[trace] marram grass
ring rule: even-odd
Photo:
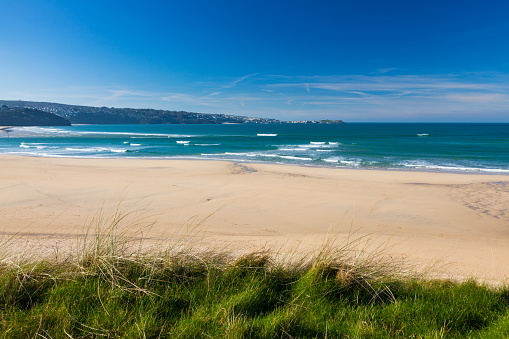
[[[142,250],[143,246],[133,247],[126,234],[119,234],[117,227],[125,216],[116,213],[111,220],[105,221],[67,255],[45,260],[3,261],[0,266],[0,338],[504,338],[509,337],[509,288],[490,288],[472,281],[460,283],[440,280],[423,279],[391,263],[381,251],[369,253],[355,251],[348,245],[337,247],[330,244],[324,246],[324,250],[310,259],[281,261],[269,252],[258,252],[236,257],[221,251],[200,252],[180,244],[165,250]]]

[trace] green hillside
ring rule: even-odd
[[[72,124],[67,120],[54,114],[52,114],[35,109],[23,108],[10,108],[6,106],[2,106],[0,109],[0,126],[69,126]]]

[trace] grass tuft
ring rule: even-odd
[[[133,215],[120,212],[98,215],[85,237],[68,252],[37,260],[27,260],[28,256],[14,256],[19,260],[3,260],[0,266],[0,338],[116,338],[366,338],[500,338],[509,336],[509,287],[490,288],[475,281],[457,282],[422,278],[400,263],[396,264],[383,248],[366,246],[366,239],[359,238],[340,245],[333,239],[325,243],[321,251],[314,256],[292,260],[280,260],[281,254],[262,251],[236,256],[226,252],[197,250],[181,242],[151,249],[132,224],[124,225]],[[6,253],[2,258],[13,258]]]

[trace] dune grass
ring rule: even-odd
[[[322,251],[314,256],[297,260],[282,260],[270,252],[259,252],[236,256],[223,251],[199,251],[182,243],[163,249],[145,248],[117,230],[125,216],[115,213],[111,220],[100,219],[100,225],[67,254],[38,260],[3,260],[0,266],[0,338],[7,338],[500,338],[509,337],[509,287],[489,288],[472,280],[461,283],[441,280],[424,279],[393,263],[380,252],[353,251],[349,244],[337,247],[327,243]]]

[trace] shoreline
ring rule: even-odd
[[[448,131],[444,142],[441,138],[442,129],[431,130],[412,127],[409,135],[389,131],[392,139],[418,143],[418,147],[424,147],[424,152],[420,153],[411,147],[396,149],[393,154],[390,148],[383,151],[384,147],[389,147],[391,142],[383,144],[382,151],[373,148],[368,138],[361,139],[367,142],[368,151],[364,152],[353,146],[354,151],[349,151],[349,138],[357,134],[346,134],[344,150],[338,145],[343,143],[331,138],[322,138],[314,132],[304,139],[294,140],[283,133],[281,139],[253,139],[238,149],[234,142],[217,143],[216,139],[208,139],[208,133],[186,135],[186,129],[168,130],[162,131],[158,129],[127,129],[123,132],[104,126],[92,129],[76,128],[64,129],[64,133],[105,133],[105,141],[84,140],[82,147],[74,141],[68,142],[67,137],[57,140],[45,138],[62,134],[58,132],[15,130],[10,136],[15,138],[7,143],[7,133],[0,133],[6,142],[2,149],[5,155],[35,156],[61,158],[81,158],[116,159],[120,157],[139,160],[138,156],[150,159],[175,160],[194,160],[233,161],[247,163],[262,163],[294,166],[375,170],[492,175],[509,175],[507,154],[502,147],[506,139],[496,138],[497,144],[484,150],[475,144],[477,134],[467,140],[464,146],[475,147],[471,155],[468,151],[463,157],[461,147],[453,146],[454,154],[448,147],[444,153],[439,147],[432,151],[434,144],[448,146],[449,140],[456,143]],[[129,139],[155,135],[167,136],[172,138],[160,145],[153,138],[141,144]],[[429,139],[414,136],[416,132],[428,132],[439,137],[437,142],[417,141]],[[478,157],[476,152],[493,151],[493,157]],[[250,128],[243,136],[248,137],[262,130]],[[180,147],[182,142],[193,146],[186,149]],[[179,135],[192,138],[180,142]],[[204,137],[204,139],[191,139],[195,137]],[[24,139],[32,136],[37,139]],[[120,139],[125,134],[126,140]],[[455,158],[456,153],[461,155]]]
[[[143,234],[155,242],[184,236],[197,246],[246,251],[270,248],[286,252],[311,252],[319,248],[327,237],[336,237],[339,242],[355,237],[372,239],[372,246],[387,246],[389,253],[399,260],[419,262],[423,265],[442,260],[452,264],[433,273],[449,277],[473,277],[486,281],[501,282],[509,280],[509,197],[509,179],[507,175],[439,172],[347,169],[209,160],[122,159],[80,159],[15,156],[0,155],[0,188],[2,195],[0,214],[4,228],[0,230],[2,239],[13,238],[17,244],[38,242],[48,246],[58,243],[65,247],[71,238],[80,234],[100,209],[119,206],[133,213],[132,217],[144,217],[147,222],[157,222]]]
[[[0,154],[0,157],[6,156],[36,158],[61,159],[80,159],[85,160],[89,159],[104,160],[119,160],[123,159],[127,160],[168,161],[211,161],[247,164],[263,164],[279,166],[284,166],[310,168],[319,168],[343,170],[376,171],[423,173],[433,173],[456,174],[464,175],[509,176],[509,170],[504,170],[500,171],[494,170],[483,170],[473,171],[447,170],[412,168],[393,168],[342,166],[344,167],[335,166],[304,164],[282,163],[274,162],[252,161],[240,159],[236,160],[232,159],[216,159],[204,158],[182,157],[174,156],[176,157],[117,157],[65,156],[54,156],[20,155]]]

